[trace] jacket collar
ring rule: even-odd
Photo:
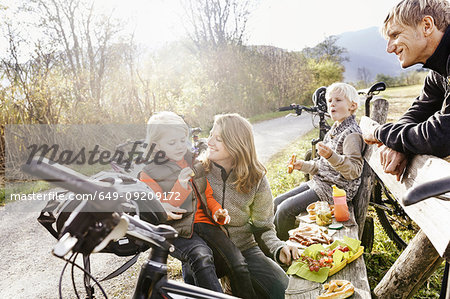
[[[232,169],[228,174],[227,174],[226,170],[220,165],[214,162],[212,162],[213,165],[219,169],[221,173],[221,177],[223,182],[226,182],[228,178],[233,171]]]
[[[434,53],[430,56],[426,62],[423,67],[431,69],[437,72],[441,75],[445,77],[449,76],[450,70],[450,26],[448,26],[439,44]]]

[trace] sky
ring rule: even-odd
[[[380,26],[391,7],[399,1],[393,0],[259,0],[258,5],[254,8],[247,24],[247,39],[246,44],[255,45],[270,45],[289,50],[300,50],[307,46],[312,47],[330,35],[334,35],[349,31],[355,31],[374,26]],[[107,14],[111,13],[117,18],[125,20],[123,30],[125,31],[134,32],[136,41],[151,49],[181,38],[186,34],[183,22],[183,8],[178,0],[95,0],[95,4],[98,10]],[[0,2],[14,6],[15,0],[0,0]]]
[[[399,1],[393,0],[259,0],[259,3],[250,16],[247,26],[247,44],[256,45],[270,45],[290,50],[300,50],[307,46],[311,47],[324,40],[325,37],[349,31],[355,31],[375,26],[380,27],[390,8]],[[135,30],[136,39],[150,47],[155,47],[179,38],[184,35],[184,27],[182,21],[183,10],[178,0],[97,0],[97,4],[103,7],[104,12],[114,6],[118,7],[115,12],[130,21],[129,26]]]

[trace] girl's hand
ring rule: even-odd
[[[194,172],[193,171],[190,167],[185,167],[187,168],[182,169],[178,177],[178,180],[181,185],[184,189],[188,189],[188,185],[187,182],[194,176]]]
[[[331,149],[322,142],[319,142],[317,145],[317,150],[318,154],[326,159],[330,158],[333,152]]]
[[[218,209],[213,216],[214,221],[216,221],[216,222],[224,225],[229,223],[231,219],[229,215],[228,216],[228,211],[225,209]]]
[[[286,245],[281,249],[279,257],[280,261],[281,262],[286,265],[290,265],[294,259],[295,260],[298,259],[300,256],[298,248],[294,246],[290,245]]]

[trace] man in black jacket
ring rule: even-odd
[[[407,164],[408,156],[414,154],[429,154],[441,157],[450,156],[450,25],[450,5],[448,0],[403,0],[392,9],[384,22],[383,33],[388,40],[387,52],[396,54],[403,68],[420,63],[430,71],[426,78],[423,89],[412,105],[397,123],[388,123],[377,127],[372,134],[364,136],[365,141],[370,144],[377,144],[384,147],[381,153],[381,162],[386,172],[397,176],[399,180]]]

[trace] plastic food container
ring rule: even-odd
[[[315,209],[316,219],[316,223],[319,225],[324,226],[328,225],[332,223],[332,214],[329,206],[327,202],[322,201],[320,202],[316,202]]]

